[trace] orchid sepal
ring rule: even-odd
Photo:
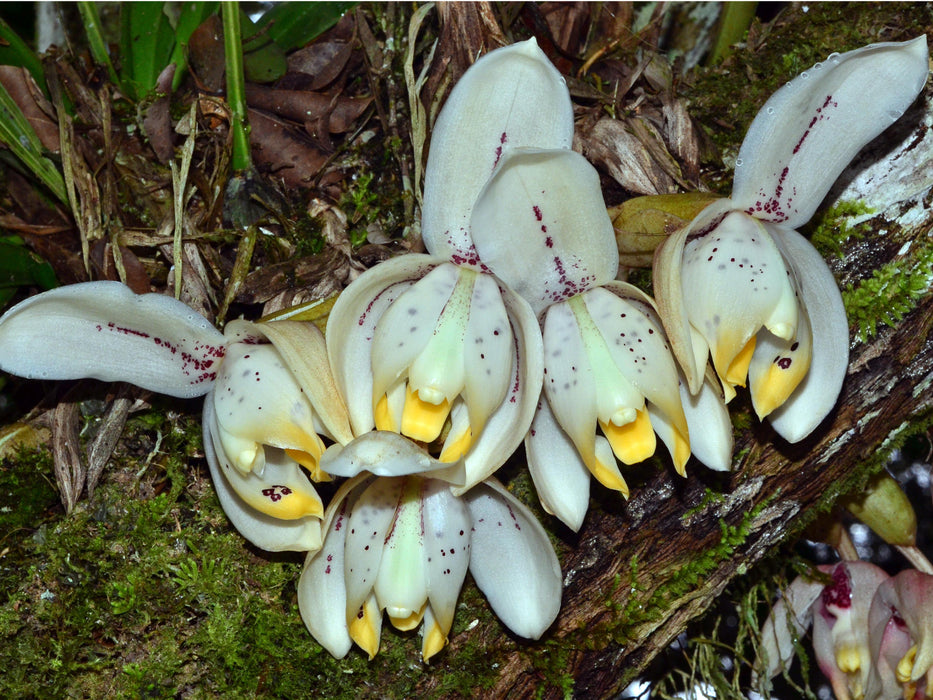
[[[101,281],[71,285],[51,290],[27,299],[6,312],[0,320],[0,368],[13,374],[34,379],[64,379],[93,378],[105,381],[125,381],[149,390],[182,398],[200,397],[212,388],[220,360],[224,357],[225,338],[208,321],[180,301],[161,294],[138,295],[120,282]]]
[[[462,265],[480,266],[470,233],[470,215],[477,196],[507,150],[518,147],[569,149],[573,138],[573,114],[571,101],[564,79],[540,49],[534,38],[493,51],[476,61],[454,87],[434,126],[425,174],[422,236],[428,252]]]
[[[927,79],[929,69],[926,37],[922,35],[910,41],[877,43],[842,54],[833,54],[825,61],[802,73],[771,96],[756,116],[744,139],[737,159],[732,198],[736,208],[764,221],[781,223],[788,228],[798,228],[810,219],[832,185],[859,150],[898,119],[921,91]]]

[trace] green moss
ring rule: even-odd
[[[841,292],[850,323],[857,325],[858,339],[863,341],[873,338],[880,324],[895,326],[908,313],[913,310],[918,302],[929,294],[933,277],[933,244],[913,244],[903,257],[889,262],[874,271],[870,277],[856,284],[847,285]]]
[[[844,254],[844,245],[851,239],[860,240],[871,231],[868,222],[854,225],[850,223],[850,218],[875,213],[870,207],[859,202],[848,202],[844,201],[828,209],[819,211],[802,231],[822,255],[827,256],[831,255],[842,258]]]

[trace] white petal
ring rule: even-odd
[[[812,606],[819,597],[824,587],[822,583],[799,577],[790,584],[783,597],[775,604],[761,631],[761,645],[766,657],[766,677],[772,678],[791,662],[794,652],[794,642],[800,638],[811,624],[813,617]]]
[[[321,546],[321,524],[319,518],[311,516],[296,520],[283,520],[269,516],[251,507],[236,494],[223,475],[209,429],[212,420],[211,416],[210,402],[205,402],[203,423],[204,427],[204,444],[205,454],[218,498],[225,513],[239,533],[258,548],[268,551],[317,551]]]
[[[470,561],[471,537],[471,521],[470,512],[463,500],[452,495],[449,488],[442,482],[430,479],[425,482],[423,514],[424,512],[424,554],[427,573],[429,602],[438,625],[445,633],[449,632],[453,619],[457,601]]]
[[[354,434],[361,435],[374,427],[373,404],[372,346],[376,324],[386,309],[401,293],[443,261],[423,255],[408,254],[385,261],[361,275],[341,293],[329,315],[326,333],[328,355],[336,384],[345,400]]]
[[[470,316],[464,340],[464,360],[465,382],[463,397],[469,410],[469,417],[474,436],[480,435],[489,417],[507,396],[513,373],[514,355],[514,341],[507,311],[496,280],[491,275],[479,274],[475,282],[470,308]]]
[[[396,433],[385,431],[371,431],[353,440],[345,446],[333,445],[327,449],[321,460],[321,469],[334,476],[351,477],[366,471],[378,476],[398,476],[421,474],[456,485],[463,485],[465,480],[463,460],[452,464],[442,462],[432,457],[410,440]]]
[[[451,295],[457,285],[461,271],[457,266],[446,263],[438,266],[403,292],[386,310],[377,323],[372,346],[373,393],[380,396],[400,377],[406,374],[413,363],[436,336],[439,320],[451,300]],[[462,311],[467,311],[468,306],[464,303]]]
[[[503,464],[521,443],[531,423],[541,390],[543,375],[543,348],[541,334],[537,319],[526,301],[506,288],[500,287],[503,301],[506,305],[512,330],[513,346],[512,364],[513,372],[508,393],[488,420],[482,433],[471,446],[465,458],[466,484],[452,490],[459,495],[489,476]]]
[[[562,585],[560,566],[547,534],[531,512],[494,479],[489,479],[464,496],[471,513],[473,526],[469,569],[477,585],[486,596],[495,613],[508,628],[522,637],[538,639],[554,621],[560,608]]]
[[[534,39],[493,51],[478,60],[464,75],[451,92],[434,126],[425,176],[422,234],[426,247],[433,255],[454,259],[458,264],[477,263],[470,238],[469,219],[477,195],[489,177],[505,149],[516,147],[569,148],[573,137],[573,114],[569,93],[562,77],[538,47]]]
[[[783,222],[788,228],[797,228],[808,221],[838,176],[860,149],[899,118],[924,86],[929,69],[925,36],[907,42],[874,44],[841,55],[835,54],[801,74],[773,95],[758,114],[748,131],[737,159],[732,199],[738,208],[766,221]]]
[[[324,336],[313,323],[282,320],[252,324],[243,321],[230,323],[225,329],[225,335],[229,335],[228,328],[235,323],[246,324],[251,331],[255,331],[264,336],[273,344],[298,382],[314,409],[315,419],[323,425],[323,433],[332,439],[343,444],[353,438],[346,407],[334,380],[328,359]]]
[[[780,245],[788,261],[793,265],[800,288],[799,292],[802,305],[806,308],[811,328],[813,343],[809,372],[787,401],[768,416],[769,423],[783,437],[790,442],[798,442],[810,434],[831,411],[840,393],[848,365],[849,341],[848,323],[843,302],[834,277],[822,257],[808,241],[795,231],[777,226],[768,227],[776,243]]]
[[[597,420],[597,384],[575,316],[568,303],[559,303],[551,306],[546,313],[543,333],[545,356],[544,390],[556,420],[576,446],[586,464],[595,458],[595,435]]]
[[[302,451],[316,459],[323,450],[323,444],[315,432],[314,413],[308,396],[297,383],[295,376],[284,364],[281,356],[272,345],[248,345],[233,342],[227,349],[227,355],[220,369],[215,389],[207,400],[213,402],[217,420],[222,430],[220,436],[226,454],[237,468],[244,473],[251,470],[263,445]]]
[[[585,304],[605,343],[614,362],[626,379],[650,402],[654,404],[686,438],[687,426],[681,406],[677,368],[663,332],[661,324],[652,307],[633,297],[632,286],[616,282],[612,287],[629,298],[619,297],[609,289],[595,288],[584,294]]]
[[[336,658],[343,658],[353,645],[348,630],[346,610],[346,583],[344,573],[344,553],[347,530],[346,524],[349,505],[347,497],[351,489],[345,489],[342,498],[338,498],[329,506],[325,522],[326,534],[320,552],[308,554],[297,588],[299,611],[306,626],[316,640]]]
[[[680,390],[683,409],[688,423],[691,452],[702,464],[716,471],[727,471],[731,470],[734,439],[732,424],[726,407],[719,391],[707,380],[696,395],[691,395],[684,381],[681,385]]]
[[[542,150],[520,149],[505,155],[496,172],[478,197],[471,220],[475,247],[484,264],[516,292],[527,299],[537,314],[547,306],[614,279],[618,267],[618,251],[613,228],[602,195],[598,173],[580,154],[567,150]]]
[[[378,478],[366,487],[353,505],[347,525],[348,531],[345,552],[345,571],[347,595],[347,615],[354,615],[372,591],[378,576],[387,534],[394,520],[405,478]]]
[[[543,396],[530,429],[525,439],[525,448],[530,472],[541,504],[547,512],[557,517],[574,531],[578,531],[588,510],[591,476],[572,441],[556,422],[547,400]]]
[[[687,313],[682,275],[684,248],[689,237],[706,235],[731,211],[732,203],[727,198],[713,202],[697,215],[690,224],[669,236],[656,251],[653,267],[653,284],[655,300],[673,353],[686,377],[691,393],[698,393],[704,378],[709,348],[705,340],[691,323]]]
[[[180,301],[160,294],[137,295],[119,282],[91,282],[58,288],[30,298],[7,311],[0,320],[0,368],[13,374],[33,379],[72,379],[88,377],[108,381],[125,381],[156,392],[184,398],[199,396],[210,390],[220,361],[224,354],[225,339],[208,321]]]
[[[690,321],[709,343],[714,366],[725,386],[730,364],[766,322],[782,337],[792,337],[796,327],[796,302],[781,252],[760,222],[742,213],[734,212],[729,214],[710,232],[688,242],[685,247],[681,275],[686,313]],[[780,309],[782,313],[779,317],[775,312]]]

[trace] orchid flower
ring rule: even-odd
[[[321,435],[342,444],[352,440],[347,412],[330,373],[323,337],[312,323],[276,321],[266,323],[230,322],[222,334],[184,303],[159,294],[137,295],[118,282],[92,282],[62,287],[25,300],[0,317],[0,369],[27,378],[56,379],[96,378],[106,381],[125,381],[168,396],[191,398],[206,395],[203,422],[207,460],[223,507],[237,529],[256,546],[273,551],[314,549],[320,545],[320,521],[325,509],[306,471],[316,482],[330,477],[319,468],[324,448]]]
[[[695,395],[700,389],[709,354],[728,402],[748,381],[754,408],[761,419],[767,416],[777,432],[792,443],[805,438],[831,410],[840,391],[848,360],[848,325],[839,290],[821,255],[795,229],[808,221],[840,173],[858,151],[902,115],[926,82],[928,67],[926,38],[906,42],[873,44],[841,55],[833,54],[783,87],[770,98],[754,120],[738,153],[732,197],[709,204],[689,225],[665,241],[656,254],[654,270],[655,295],[674,352]]]
[[[409,254],[383,263],[364,273],[343,292],[331,312],[327,328],[328,350],[336,381],[347,401],[351,424],[357,436],[374,428],[396,432],[426,444],[435,443],[442,461],[455,461],[465,454],[467,479],[462,491],[486,478],[516,449],[531,421],[542,382],[541,332],[527,303],[488,272],[475,250],[469,221],[475,199],[505,154],[513,148],[528,146],[569,149],[573,133],[572,105],[564,81],[532,39],[491,52],[473,65],[454,88],[435,124],[426,172],[422,228],[423,241],[430,255]]]
[[[384,477],[362,474],[344,483],[328,507],[324,522],[325,537],[321,551],[309,553],[298,587],[299,610],[306,625],[316,640],[338,659],[345,656],[354,642],[372,658],[378,653],[384,610],[395,628],[406,631],[422,626],[422,656],[426,661],[440,651],[447,642],[463,581],[468,569],[498,616],[515,634],[537,640],[554,621],[560,606],[562,579],[559,564],[546,533],[529,510],[492,478],[474,487],[462,497],[454,496],[447,482],[448,469],[405,438],[391,433],[371,432],[342,447],[334,446],[325,457],[327,469],[333,473],[355,471],[361,462],[381,464],[386,453],[394,455],[390,461],[410,461],[439,467],[427,475]]]
[[[618,270],[618,249],[595,169],[580,154],[567,150],[515,149],[507,153],[477,200],[471,219],[474,243],[481,260],[492,272],[525,298],[543,322],[544,394],[525,442],[530,468],[543,506],[575,530],[580,527],[588,505],[590,474],[607,487],[629,494],[617,462],[635,465],[654,454],[658,436],[670,451],[677,471],[682,474],[691,452],[691,434],[697,434],[703,459],[713,468],[728,469],[731,461],[732,429],[724,405],[713,389],[694,399],[681,390],[682,383],[653,300],[632,285],[614,280]]]
[[[762,646],[766,660],[766,677],[772,677],[791,661],[794,651],[794,642],[812,623],[813,631],[813,646],[820,669],[829,679],[837,700],[860,699],[864,697],[872,667],[872,656],[869,644],[869,611],[876,592],[889,578],[883,570],[869,563],[855,561],[817,567],[832,580],[829,584],[800,577],[796,579],[777,603],[762,628]]]
[[[869,681],[866,699],[906,698],[912,700],[933,697],[933,576],[914,570],[906,570],[883,582],[879,587],[871,604],[868,620],[868,632],[874,671]]]

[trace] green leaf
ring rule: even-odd
[[[269,35],[286,52],[305,45],[335,24],[346,11],[358,3],[344,2],[320,1],[322,2],[290,2],[277,4],[264,14],[257,24],[260,29],[268,28]]]
[[[176,69],[172,84],[172,89],[177,90],[183,79],[188,67],[187,56],[188,43],[192,33],[208,17],[218,11],[219,2],[194,1],[181,3],[178,16],[174,23],[175,31],[175,44],[169,59],[168,63],[175,63]]]
[[[5,88],[0,84],[0,139],[21,162],[44,184],[49,188],[62,203],[69,204],[63,176],[52,162],[46,157],[40,140],[16,103]]]
[[[43,67],[39,58],[4,20],[0,17],[0,65],[10,65],[24,67],[30,72],[41,89],[48,95]]]
[[[243,67],[246,79],[252,82],[265,83],[272,82],[286,73],[287,69],[287,60],[284,51],[275,41],[269,32],[262,30],[256,26],[244,11],[239,10],[242,43]]]
[[[53,270],[49,264],[24,247],[22,240],[14,236],[0,238],[0,305],[5,304],[13,295],[18,287],[37,285],[47,290],[57,286],[57,281]]]
[[[78,8],[81,15],[83,25],[89,44],[92,56],[97,63],[106,67],[111,81],[116,85],[120,85],[114,66],[110,58],[109,49],[101,31],[101,23],[96,4],[92,2],[78,2]]]
[[[135,2],[123,4],[121,8],[122,34],[121,38],[122,74],[125,85],[131,90],[133,99],[140,99],[152,90],[160,73],[169,63],[175,44],[175,34],[161,2]]]

